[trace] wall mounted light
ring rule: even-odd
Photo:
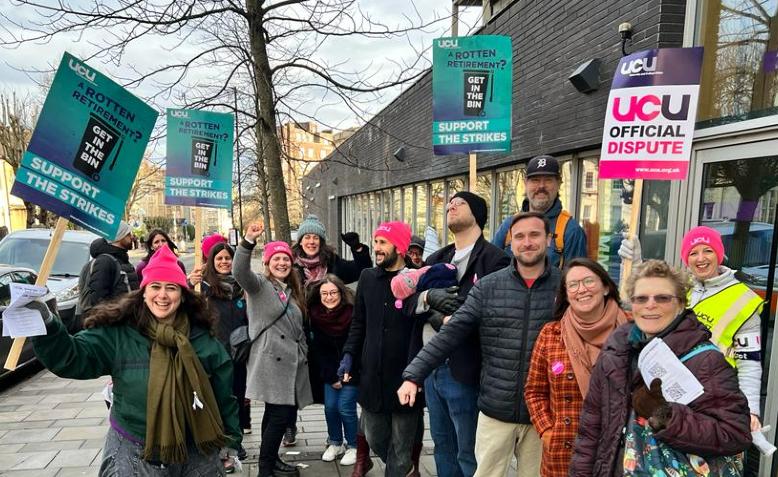
[[[600,81],[600,60],[595,58],[584,63],[577,68],[568,79],[579,92],[584,93],[589,93],[598,89]]]
[[[619,25],[618,29],[621,39],[622,55],[627,57],[626,45],[627,41],[631,40],[633,35],[633,27],[631,23],[627,22],[624,22]]]
[[[395,159],[399,161],[400,162],[405,162],[407,155],[404,146],[402,146],[396,150],[393,155]]]

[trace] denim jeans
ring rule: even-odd
[[[472,477],[476,471],[475,440],[478,417],[477,399],[478,391],[477,387],[461,383],[454,379],[447,364],[442,364],[424,382],[424,394],[429,413],[430,431],[434,444],[434,456],[438,475],[448,477]]]
[[[370,447],[382,460],[386,465],[384,477],[405,477],[412,468],[412,451],[419,422],[422,409],[417,409],[407,412],[373,413],[363,409],[362,415],[364,419],[366,438]]]
[[[329,384],[324,384],[325,412],[329,442],[332,445],[339,445],[343,443],[344,437],[350,447],[356,447],[356,437],[358,426],[357,409],[356,402],[358,394],[358,386],[352,385],[345,385],[340,389],[335,389]]]

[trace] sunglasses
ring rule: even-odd
[[[667,294],[660,294],[656,295],[640,295],[634,296],[630,298],[631,303],[634,304],[643,305],[648,303],[649,299],[653,299],[656,304],[662,304],[662,305],[671,303],[673,300],[679,298],[675,296]]]

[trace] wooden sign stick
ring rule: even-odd
[[[203,231],[203,223],[202,225],[203,216],[201,207],[195,207],[195,232],[193,242],[194,240],[194,252],[195,256],[194,267],[196,270],[202,266],[204,257],[202,257],[202,241],[201,239]],[[201,284],[199,283],[195,285],[195,292],[200,294]]]
[[[469,152],[469,191],[475,193],[477,185],[477,153],[473,152]]]
[[[43,259],[35,284],[37,286],[46,286],[47,281],[56,259],[68,221],[61,217],[57,220],[51,240]],[[16,367],[26,340],[26,337],[19,337],[14,339],[12,346],[4,365],[4,369],[14,370]]]
[[[638,237],[638,231],[642,198],[643,179],[636,179],[634,185],[630,218],[628,227],[630,240]],[[624,300],[629,299],[626,296],[626,283],[632,271],[632,260],[623,260],[620,281],[620,294]]]

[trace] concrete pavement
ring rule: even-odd
[[[58,378],[47,370],[43,370],[27,379],[0,392],[0,476],[15,477],[47,477],[96,476],[101,462],[102,448],[108,424],[108,413],[101,392],[108,378],[81,381]],[[337,462],[327,463],[320,460],[326,437],[326,425],[322,406],[311,406],[300,412],[298,424],[298,446],[281,449],[284,459],[299,464],[302,477],[350,477],[352,467],[340,467]],[[241,475],[256,476],[260,437],[258,432],[244,436],[244,445],[249,455]],[[423,477],[436,476],[433,458],[431,454],[432,444],[427,430],[425,434],[425,448],[421,460]],[[258,430],[263,410],[262,405],[253,405],[252,410],[253,427]],[[383,475],[383,467],[379,459],[373,458],[375,465],[369,476],[374,477]]]

